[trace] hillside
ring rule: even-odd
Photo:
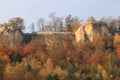
[[[10,29],[8,24],[4,30],[1,30],[0,43],[0,80],[119,80],[120,72],[120,36],[117,32],[113,35],[108,35],[112,33],[110,32],[108,27],[104,25],[99,24],[99,26],[95,24],[94,25],[90,23],[89,25],[85,24],[78,28],[78,34],[73,33],[75,32],[71,32],[65,31],[66,32],[52,31],[37,32],[29,33],[23,33],[20,29],[15,26],[14,26]],[[76,38],[82,37],[81,36],[83,37],[77,42]],[[1,27],[3,28],[5,25]],[[19,43],[21,44],[16,44]]]

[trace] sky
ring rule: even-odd
[[[28,27],[33,21],[36,25],[38,19],[41,17],[48,19],[48,15],[53,12],[56,12],[56,16],[64,17],[70,14],[74,16],[78,16],[80,19],[85,20],[89,18],[90,16],[94,16],[97,19],[101,18],[103,16],[111,16],[115,17],[120,16],[120,0],[0,0],[0,24],[6,22],[10,19],[15,17],[19,17],[23,18],[25,22],[25,26]]]

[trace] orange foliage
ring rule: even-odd
[[[10,61],[9,56],[7,55],[3,55],[2,58],[5,63],[11,62]]]
[[[34,49],[35,51],[35,46],[26,46],[24,49],[24,53],[22,55],[24,56],[35,52]]]
[[[93,38],[93,42],[94,46],[96,46],[98,42],[104,41],[103,40],[101,36],[96,36]]]
[[[7,51],[9,55],[14,53],[18,52],[22,54],[23,52],[23,47],[21,46],[15,46],[8,48],[8,51]]]
[[[0,61],[4,62],[4,64],[8,64],[6,63],[10,62],[10,59],[8,55],[0,53]]]

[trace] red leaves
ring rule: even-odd
[[[88,64],[99,63],[100,64],[104,64],[102,65],[107,64],[108,58],[108,56],[104,54],[93,54],[92,56],[88,58]]]
[[[34,53],[35,51],[35,46],[25,46],[23,54],[22,53],[23,56]]]
[[[44,51],[45,47],[45,44],[43,44],[38,40],[34,41],[31,41],[28,45],[27,44],[24,48],[23,56],[30,54],[36,54],[34,53],[38,52]]]

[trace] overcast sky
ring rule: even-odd
[[[59,16],[66,16],[70,14],[74,15],[72,16],[77,16],[81,19],[86,20],[88,17],[93,16],[98,19],[103,16],[111,16],[115,17],[120,16],[120,0],[0,0],[0,23],[3,23],[7,21],[11,18],[16,17],[20,17],[24,19],[26,25],[27,25],[33,22],[36,23],[40,16],[47,19],[49,14],[52,12],[56,12],[56,15]]]

